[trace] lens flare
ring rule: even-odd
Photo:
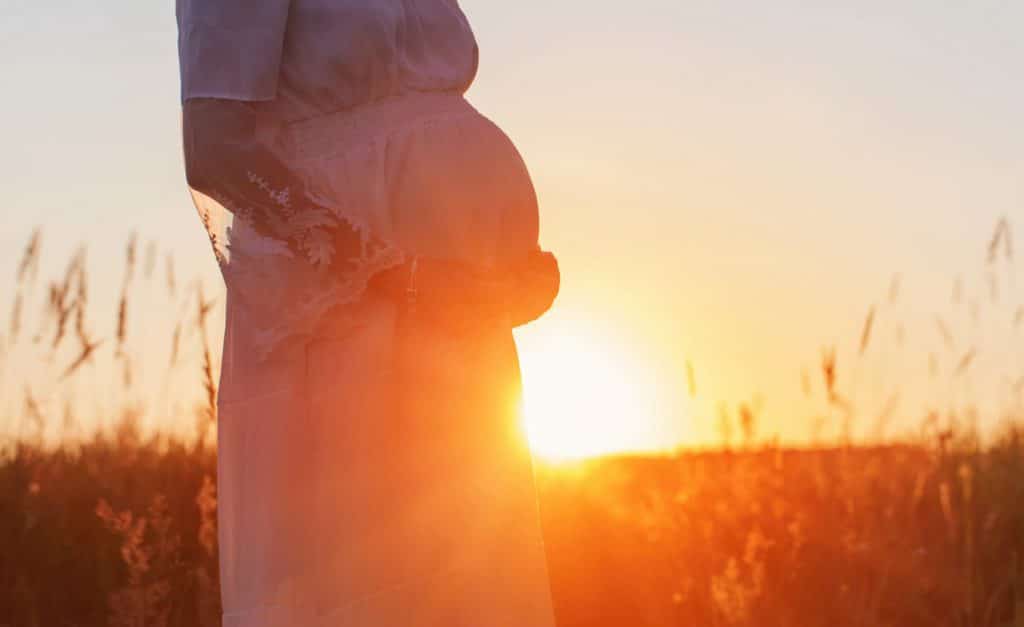
[[[661,450],[669,446],[656,420],[657,391],[649,374],[626,353],[597,333],[574,330],[562,332],[551,329],[546,332],[520,339],[520,349],[524,387],[523,411],[527,434],[533,454],[548,460],[572,460],[623,452]]]

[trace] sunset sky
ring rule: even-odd
[[[718,404],[761,398],[760,435],[799,439],[822,408],[818,367],[821,346],[838,345],[841,384],[870,409],[858,432],[867,433],[877,410],[899,387],[901,428],[913,427],[941,388],[957,401],[996,402],[984,381],[1020,375],[1008,320],[1022,294],[1001,274],[1000,303],[992,304],[985,272],[985,249],[1000,215],[1018,223],[1024,198],[1024,38],[1024,5],[1012,2],[759,2],[525,0],[514,3],[462,0],[481,46],[480,72],[468,98],[512,136],[531,170],[541,203],[542,245],[560,256],[564,292],[549,316],[519,333],[528,398],[535,419],[580,411],[559,427],[588,441],[591,448],[648,448],[715,441]],[[0,232],[0,294],[10,295],[16,259],[33,227],[44,226],[45,273],[59,273],[76,243],[88,242],[95,301],[116,304],[125,239],[132,230],[174,252],[182,279],[198,275],[219,286],[214,261],[185,189],[181,159],[175,23],[173,2],[58,3],[52,0],[5,0],[0,8],[0,114],[4,119],[0,157],[3,226]],[[870,305],[879,305],[875,341],[858,367],[851,365]],[[953,380],[951,371],[972,346],[978,354],[972,381]],[[929,352],[938,354],[946,381],[926,388]],[[947,319],[956,341],[947,349],[936,329],[936,315]],[[957,276],[964,277],[965,306],[949,302]],[[807,401],[800,386],[803,370],[810,372],[816,397]],[[601,406],[632,414],[611,426]],[[696,399],[687,390],[687,361],[696,374]],[[976,324],[963,309],[973,299],[982,310]],[[902,287],[894,305],[887,298],[895,274]]]

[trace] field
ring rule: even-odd
[[[657,457],[617,456],[563,464],[537,463],[541,507],[559,625],[565,627],[721,625],[780,626],[1024,626],[1024,416],[1012,413],[996,436],[982,440],[967,420],[933,415],[917,437],[872,446],[847,441],[807,448],[788,448],[750,438],[715,451],[692,451]],[[201,403],[179,421],[196,425],[198,437],[187,438],[143,429],[137,404],[124,404],[110,429],[52,447],[38,433],[59,417],[50,415],[27,387],[19,415],[5,416],[6,424],[36,425],[5,441],[0,462],[0,626],[47,627],[109,625],[193,627],[218,624],[214,412],[215,376],[205,331],[207,302],[199,292],[187,309],[190,332],[167,330],[177,356],[181,337],[198,346],[188,372]],[[65,346],[52,367],[55,380],[70,380],[89,364],[98,343],[88,329],[84,264],[71,263],[65,276],[46,290],[42,345]],[[124,339],[132,275],[138,255],[131,243],[111,352],[119,364],[132,354]],[[35,239],[19,267],[18,317],[39,247]],[[833,388],[835,363],[826,355],[821,368],[831,403],[841,405],[841,394]],[[754,415],[739,411],[738,432],[751,433]],[[13,318],[7,343],[13,343],[20,322]],[[860,342],[870,342],[872,312]],[[1009,237],[1001,225],[992,248]],[[953,368],[969,367],[968,353]]]
[[[903,446],[802,451],[774,449],[682,455],[672,458],[606,458],[573,466],[538,466],[542,512],[560,626],[754,625],[1011,625],[1014,603],[1023,598],[1019,556],[1024,554],[1024,439],[1014,431],[988,450],[979,451],[968,441],[950,441],[941,447]],[[96,439],[73,451],[46,452],[24,444],[9,451],[0,469],[0,534],[4,559],[0,563],[0,624],[22,626],[77,625],[217,625],[214,449],[158,439],[143,440],[127,418],[114,439]]]

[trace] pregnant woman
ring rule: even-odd
[[[539,249],[536,197],[527,171],[511,141],[462,97],[477,69],[477,45],[457,0],[177,0],[186,176],[227,286],[226,329],[218,406],[219,553],[224,626],[240,627],[551,627],[554,622],[530,455],[518,414],[520,377],[512,330],[548,310],[559,288],[555,258]]]

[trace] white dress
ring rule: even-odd
[[[520,378],[510,324],[451,329],[364,289],[370,276],[415,255],[459,260],[481,268],[501,265],[537,248],[537,203],[527,170],[510,140],[461,96],[476,71],[476,43],[455,0],[296,0],[265,4],[264,23],[232,35],[229,9],[210,14],[212,3],[179,2],[184,97],[209,96],[259,100],[282,121],[285,160],[305,181],[308,193],[337,214],[329,216],[304,211],[294,194],[265,185],[257,172],[251,180],[280,205],[292,246],[258,231],[209,197],[194,195],[223,269],[227,290],[227,312],[218,422],[219,549],[224,626],[238,627],[552,627],[554,621],[530,455],[518,411]],[[329,225],[340,216],[362,235],[360,250],[341,267]],[[263,69],[210,63],[237,38],[247,38]],[[231,78],[220,82],[202,73],[201,67],[223,68]],[[263,54],[279,38],[278,56]]]

